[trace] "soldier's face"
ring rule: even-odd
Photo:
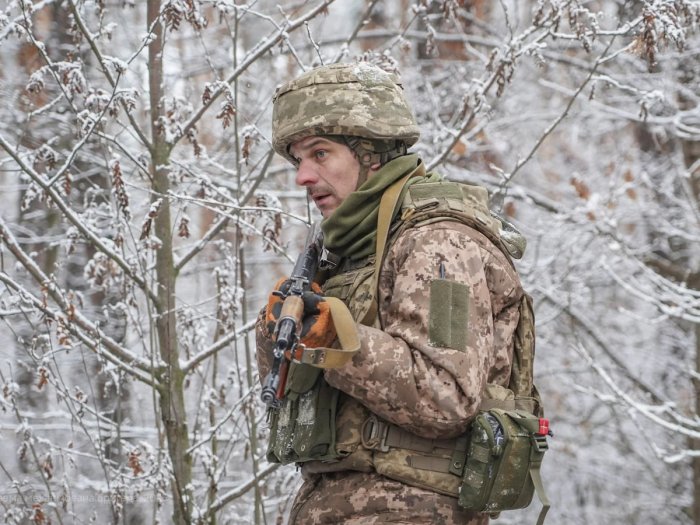
[[[359,176],[360,164],[350,148],[346,146],[319,136],[310,136],[291,145],[289,152],[298,162],[297,172],[295,180],[296,184],[305,188],[325,219],[329,217],[345,198],[356,189]]]

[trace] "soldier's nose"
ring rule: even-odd
[[[315,184],[318,182],[318,177],[315,171],[306,161],[302,160],[298,166],[296,175],[295,179],[295,183],[300,186],[307,186]]]

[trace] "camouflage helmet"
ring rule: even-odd
[[[337,64],[319,67],[308,72],[278,88],[273,99],[272,138],[274,150],[291,162],[295,163],[288,150],[289,145],[309,136],[320,135],[339,135],[360,137],[370,139],[403,141],[408,148],[417,142],[420,132],[410,107],[403,94],[403,89],[395,76],[371,64],[361,62],[350,64]]]

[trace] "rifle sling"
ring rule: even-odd
[[[360,342],[356,324],[348,308],[340,299],[333,297],[324,297],[329,305],[332,319],[336,330],[340,348],[308,348],[302,345],[295,352],[295,361],[319,368],[337,368],[346,364],[360,348]]]

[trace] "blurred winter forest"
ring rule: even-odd
[[[294,467],[278,468],[265,461],[266,421],[254,359],[253,322],[272,282],[289,271],[303,240],[306,225],[320,217],[293,183],[294,173],[270,148],[271,104],[275,86],[318,64],[363,60],[399,73],[424,134],[416,148],[428,165],[454,180],[485,185],[492,191],[493,208],[506,214],[530,241],[518,267],[536,305],[538,337],[536,375],[555,434],[542,472],[552,503],[548,524],[700,524],[700,2],[687,0],[248,0],[4,0],[0,8],[0,403],[0,507],[5,523],[219,524],[280,524],[300,479]],[[496,524],[535,523],[537,500],[528,510],[503,513]]]

